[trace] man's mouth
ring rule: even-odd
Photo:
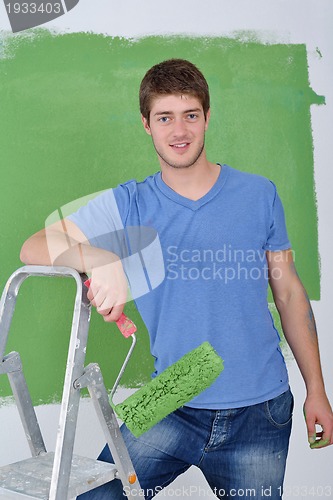
[[[184,142],[182,143],[170,144],[171,147],[175,149],[182,150],[183,150],[189,146],[190,144],[191,143]]]

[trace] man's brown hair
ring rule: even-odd
[[[140,110],[143,116],[149,122],[149,117],[152,105],[152,100],[157,97],[168,95],[189,95],[197,98],[200,102],[203,108],[205,118],[210,106],[209,90],[207,82],[200,70],[192,63],[186,60],[180,59],[170,59],[155,65],[147,71],[141,83],[139,94]]]

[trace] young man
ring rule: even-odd
[[[104,193],[64,221],[34,235],[22,245],[21,258],[24,263],[66,265],[91,274],[91,285],[88,297],[106,322],[119,319],[126,299],[128,283],[119,252],[114,250],[112,239],[119,227],[119,218],[123,227],[150,227],[158,234],[165,265],[165,277],[159,285],[136,297],[136,304],[149,332],[157,374],[203,341],[208,340],[225,361],[225,369],[213,385],[181,409],[174,412],[137,440],[123,425],[122,431],[145,496],[148,500],[192,465],[199,466],[218,499],[227,496],[261,498],[268,487],[271,499],[281,498],[293,408],[293,398],[289,388],[287,371],[279,345],[279,338],[267,306],[267,286],[269,281],[287,340],[297,361],[306,385],[307,395],[304,406],[309,442],[312,447],[322,447],[333,443],[333,416],[325,391],[321,371],[315,323],[307,295],[296,273],[285,225],[282,205],[273,183],[263,177],[245,173],[207,160],[204,141],[210,118],[210,106],[207,82],[199,70],[188,61],[173,59],[154,66],[145,75],[140,88],[140,105],[144,129],[151,136],[162,170],[141,182],[130,181]],[[124,499],[121,482],[114,481],[79,497],[86,499]],[[99,458],[108,461],[113,460],[106,446]],[[323,431],[316,434],[315,424],[321,424]]]

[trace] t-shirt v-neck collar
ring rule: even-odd
[[[228,166],[224,164],[222,165],[218,163],[221,167],[219,175],[216,181],[210,190],[202,197],[197,200],[192,200],[179,194],[172,189],[163,181],[162,177],[161,172],[158,172],[155,177],[157,186],[162,193],[171,200],[190,209],[194,211],[197,210],[205,204],[214,198],[222,188],[225,183],[228,174],[229,168]]]

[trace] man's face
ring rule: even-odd
[[[142,116],[142,121],[146,132],[151,136],[162,167],[167,165],[177,169],[187,168],[195,164],[200,158],[204,149],[204,140],[209,120],[209,110],[206,119],[200,102],[197,98],[186,95],[168,95],[159,97],[154,99],[150,114],[150,123]]]

